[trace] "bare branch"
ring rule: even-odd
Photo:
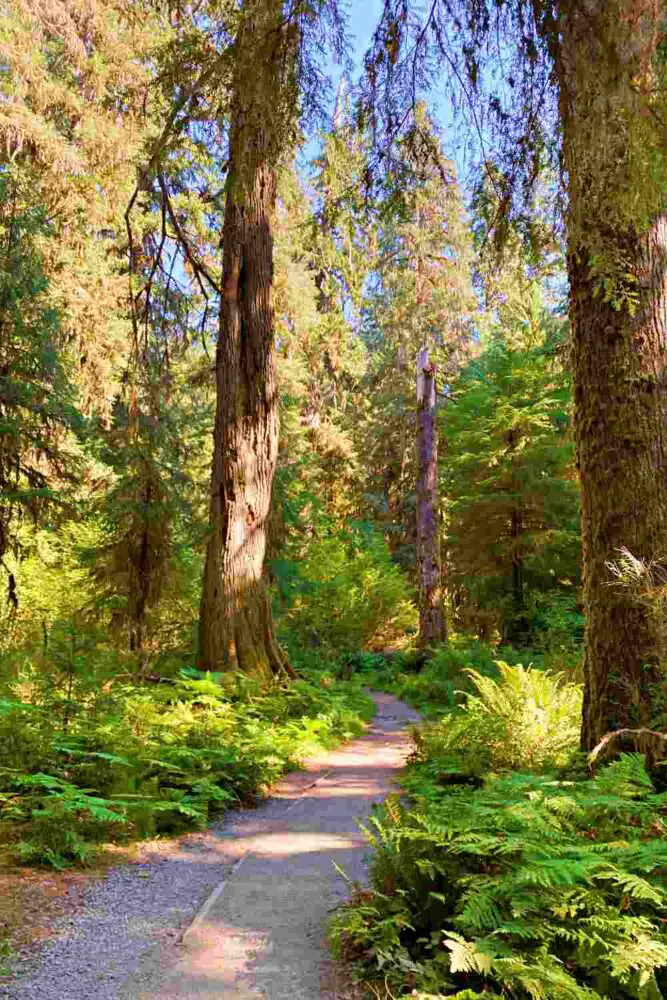
[[[589,755],[588,759],[590,767],[602,752],[611,747],[616,743],[630,737],[637,746],[657,748],[667,745],[667,734],[662,733],[645,728],[635,729],[624,728],[607,733]]]
[[[189,264],[192,268],[202,293],[206,299],[206,293],[201,282],[201,278],[205,279],[217,295],[221,295],[221,286],[198,256],[179,221],[173,207],[164,175],[159,173],[158,181],[169,218],[174,229],[179,243]]]

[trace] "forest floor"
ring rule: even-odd
[[[418,718],[414,711],[390,695],[374,694],[378,712],[366,733],[356,741],[307,761],[303,770],[290,774],[258,809],[233,811],[205,832],[143,845],[132,863],[112,868],[101,880],[77,889],[77,905],[53,921],[48,939],[28,951],[12,980],[0,987],[0,995],[19,1000],[209,1000],[331,1000],[354,995],[343,971],[329,959],[324,939],[327,921],[333,909],[349,894],[347,879],[364,880],[367,846],[358,825],[393,788],[410,746],[404,727]]]

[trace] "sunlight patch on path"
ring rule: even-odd
[[[347,746],[309,762],[308,769],[316,777],[279,790],[277,797],[292,800],[279,818],[250,820],[245,838],[241,829],[234,841],[238,861],[223,883],[216,888],[185,935],[178,953],[163,957],[152,971],[126,983],[122,1000],[316,1000],[332,996],[323,984],[323,973],[328,963],[324,937],[329,915],[348,893],[348,883],[338,874],[337,866],[352,880],[364,879],[366,846],[358,824],[391,791],[409,748],[405,726],[416,719],[416,714],[389,695],[375,695],[379,711],[367,734]]]

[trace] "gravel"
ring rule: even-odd
[[[54,937],[30,956],[17,981],[0,988],[0,995],[22,1000],[117,1000],[120,983],[138,964],[146,949],[158,944],[167,950],[176,946],[182,929],[194,916],[201,903],[225,875],[225,868],[234,863],[220,857],[216,831],[212,829],[198,842],[189,838],[174,847],[177,857],[150,852],[142,862],[112,869],[104,880],[87,888],[83,895],[83,912],[57,919],[52,928]]]
[[[56,919],[51,928],[53,936],[21,958],[16,967],[13,980],[0,987],[0,996],[21,1000],[116,1000],[127,995],[123,986],[130,979],[141,978],[143,965],[168,964],[178,953],[182,935],[214,888],[227,878],[252,841],[253,836],[282,821],[285,813],[305,789],[326,772],[326,755],[308,762],[306,770],[288,776],[278,789],[276,795],[256,809],[234,811],[202,833],[193,833],[177,840],[154,842],[142,848],[139,861],[111,869],[103,879],[84,888],[78,910]],[[415,714],[392,698],[378,695],[378,720],[403,724]]]

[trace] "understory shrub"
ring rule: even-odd
[[[237,801],[250,801],[308,754],[360,733],[375,708],[359,684],[303,679],[286,686],[262,683],[238,674],[201,674],[192,668],[169,684],[118,687],[107,694],[103,713],[96,698],[79,706],[66,725],[45,706],[6,699],[0,703],[0,835],[17,859],[63,867],[73,861],[87,861],[96,843],[133,837],[169,833],[199,826]]]
[[[581,689],[562,675],[497,661],[497,678],[469,669],[465,671],[474,691],[463,693],[464,703],[460,712],[450,713],[441,720],[425,726],[419,731],[417,751],[421,758],[432,760],[453,755],[469,769],[479,772],[487,770],[540,770],[564,765],[578,745],[581,707]]]
[[[375,654],[363,654],[354,658],[354,672],[362,674],[371,686],[387,691],[406,701],[426,716],[439,716],[453,708],[462,701],[464,690],[469,686],[465,670],[472,667],[482,674],[493,676],[497,674],[494,649],[488,644],[462,637],[430,650],[426,653],[415,649],[395,652],[389,655]]]
[[[660,1000],[667,988],[667,840],[667,795],[655,792],[640,755],[625,755],[590,778],[566,781],[549,774],[518,773],[488,779],[481,785],[439,784],[423,763],[412,767],[409,808],[395,796],[375,812],[366,830],[374,849],[370,890],[357,889],[351,903],[337,913],[331,930],[336,951],[354,963],[360,977],[373,984],[377,996],[435,995],[468,1000],[496,997],[516,1000]]]
[[[369,525],[355,522],[331,535],[313,539],[298,565],[291,565],[291,574],[283,576],[282,587],[286,602],[280,621],[281,637],[298,660],[300,647],[316,649],[319,658],[338,659],[342,653],[367,648],[381,648],[416,634],[418,618],[412,589],[402,571],[393,561],[384,537]]]
[[[427,651],[407,650],[388,655],[367,653],[353,656],[353,672],[364,674],[369,684],[394,694],[414,706],[426,717],[439,717],[465,702],[467,693],[476,693],[475,676],[498,678],[500,662],[515,667],[525,663],[538,670],[551,672],[560,676],[560,683],[572,682],[576,674],[575,660],[563,654],[559,657],[530,650],[518,650],[510,646],[495,647],[490,644],[464,637],[455,637],[447,643]]]

